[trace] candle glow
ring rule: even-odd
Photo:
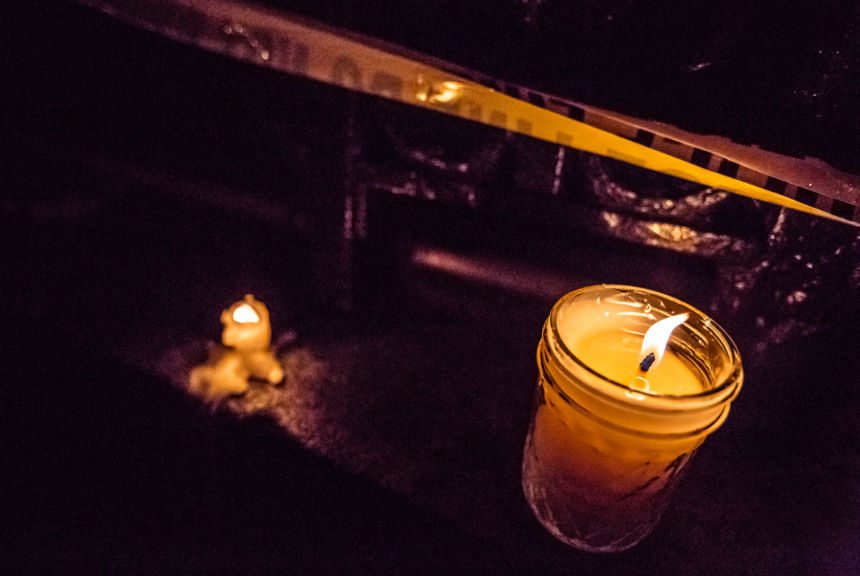
[[[252,306],[246,303],[242,303],[233,311],[232,316],[233,320],[241,324],[245,324],[256,323],[260,321],[260,317],[259,316]]]
[[[459,98],[463,88],[463,83],[454,81],[429,81],[419,78],[417,89],[415,96],[418,101],[436,104],[450,104]]]

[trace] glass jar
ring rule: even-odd
[[[741,388],[743,377],[740,355],[730,337],[704,313],[670,296],[642,288],[614,285],[584,287],[562,297],[550,311],[537,352],[539,375],[532,419],[525,443],[522,482],[525,495],[538,520],[558,539],[581,550],[604,552],[620,551],[636,545],[655,528],[677,483],[698,446],[725,421],[731,403]],[[595,336],[641,339],[648,328],[660,319],[687,312],[690,318],[672,332],[667,348],[700,383],[695,390],[673,391],[671,380],[658,392],[637,385],[634,379],[618,382],[593,367],[586,343]]]

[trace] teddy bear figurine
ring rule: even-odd
[[[265,304],[255,299],[253,295],[249,294],[223,311],[220,318],[223,326],[221,341],[224,347],[214,351],[209,362],[193,369],[190,376],[191,389],[213,399],[242,394],[248,390],[250,378],[266,381],[274,385],[278,384],[284,379],[284,372],[271,347],[271,328],[269,312]]]

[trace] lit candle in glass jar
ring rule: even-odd
[[[633,546],[653,530],[668,501],[668,496],[693,452],[726,419],[730,403],[741,387],[742,371],[738,352],[728,336],[703,313],[673,298],[644,289],[625,286],[599,286],[580,289],[563,297],[554,307],[546,324],[538,350],[539,379],[534,415],[525,446],[522,483],[527,498],[538,519],[555,537],[578,548],[595,551],[619,551]]]

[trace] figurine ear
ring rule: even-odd
[[[231,313],[229,307],[228,309],[224,309],[221,314],[220,319],[221,323],[226,326],[229,322]]]

